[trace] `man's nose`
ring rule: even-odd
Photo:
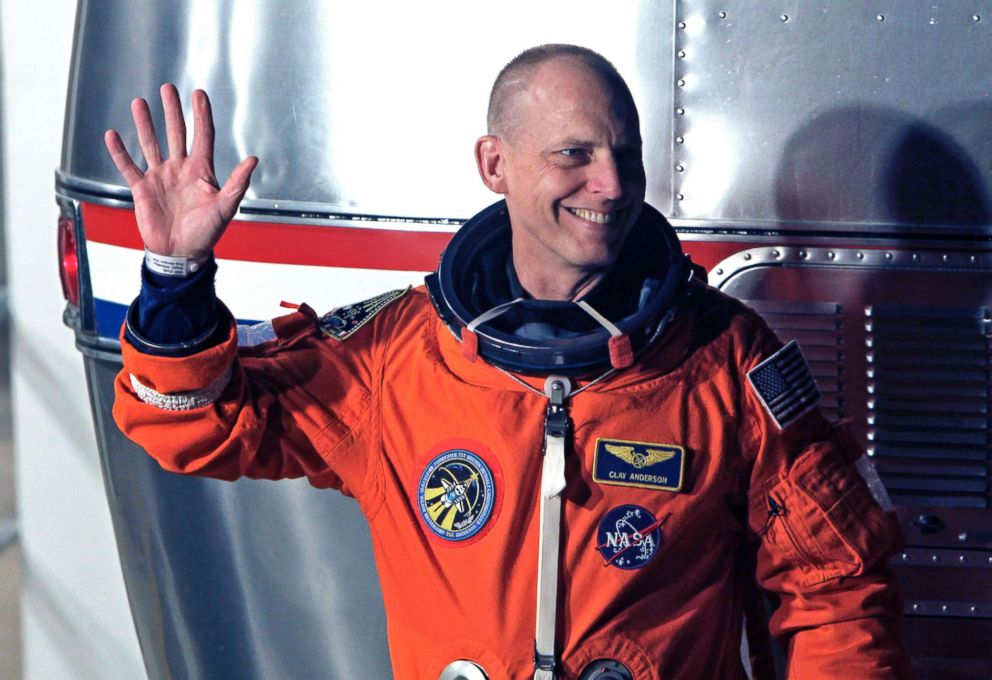
[[[589,167],[589,177],[587,183],[587,187],[591,192],[613,200],[619,199],[622,195],[623,189],[620,166],[617,158],[612,154],[606,154],[594,160]]]

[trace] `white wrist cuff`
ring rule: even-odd
[[[145,247],[145,264],[149,270],[159,275],[175,277],[184,277],[196,273],[208,258],[197,259],[180,256],[171,256],[155,253]]]

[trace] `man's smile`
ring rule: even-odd
[[[565,207],[567,211],[582,219],[599,224],[610,224],[616,221],[619,211],[615,210],[607,212],[601,212],[583,208],[577,208]]]

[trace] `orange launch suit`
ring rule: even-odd
[[[571,398],[573,442],[566,466],[557,634],[564,678],[574,678],[592,659],[620,659],[638,680],[745,678],[739,651],[746,596],[755,579],[775,603],[770,630],[788,646],[790,678],[901,678],[910,674],[898,633],[901,604],[884,560],[900,543],[896,519],[878,506],[852,463],[863,451],[848,431],[830,424],[814,409],[780,431],[744,376],[781,346],[756,313],[710,288],[691,294],[674,325],[629,368]],[[114,415],[123,431],[170,471],[225,479],[306,477],[315,487],[339,489],[357,500],[369,522],[387,615],[391,660],[398,679],[434,680],[452,659],[475,660],[494,679],[532,677],[543,420],[547,401],[481,360],[470,361],[435,313],[423,289],[413,289],[390,303],[344,341],[330,336],[309,308],[273,321],[277,339],[239,350],[233,324],[225,342],[184,358],[149,356],[122,339],[124,368],[117,380]],[[451,540],[428,526],[436,510],[421,511],[424,495],[451,493],[450,486],[424,491],[425,470],[446,451],[468,451],[481,460],[491,486],[482,523],[467,540]],[[605,450],[603,442],[621,451],[682,451],[678,491],[597,477],[598,455],[621,459]],[[623,505],[646,511],[658,524],[648,561],[623,569],[603,554],[602,521]],[[141,400],[137,388],[181,399],[214,388],[214,403],[171,411]],[[543,391],[543,378],[520,378]],[[608,542],[632,535],[616,532]]]

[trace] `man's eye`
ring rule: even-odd
[[[568,148],[560,150],[560,153],[564,156],[568,158],[579,158],[585,155],[585,150],[580,148]]]

